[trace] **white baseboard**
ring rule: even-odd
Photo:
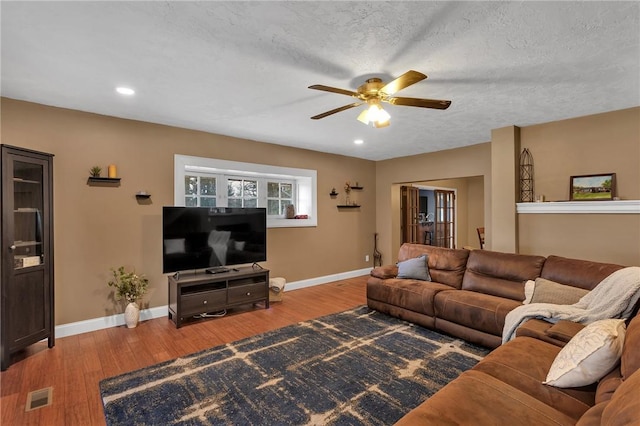
[[[59,338],[113,327],[125,325],[124,314],[116,314],[114,315],[59,325],[55,327],[55,337]],[[163,317],[168,315],[168,305],[140,310],[140,321]]]
[[[363,269],[357,270],[334,274],[310,279],[291,282],[286,283],[285,291],[290,291],[313,286],[341,280],[346,279],[357,277],[364,275],[369,275],[372,268],[365,268]]]
[[[124,325],[124,314],[116,314],[114,315],[59,325],[55,327],[55,336],[58,338],[66,337],[88,332]],[[340,273],[309,279],[286,283],[285,291],[290,291],[356,277],[369,274],[372,268],[366,268],[362,269]],[[168,306],[166,305],[140,310],[140,321],[164,317],[168,316]]]

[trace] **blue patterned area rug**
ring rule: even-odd
[[[307,321],[104,380],[100,384],[101,393],[107,425],[387,425],[395,422],[461,373],[475,365],[489,350],[438,333],[388,316],[365,307]]]

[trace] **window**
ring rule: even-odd
[[[175,155],[174,164],[174,205],[179,206],[230,207],[263,207],[267,209],[267,227],[300,227],[317,226],[317,192],[316,188],[317,172],[313,170],[290,168],[179,155]],[[294,204],[297,215],[307,215],[308,219],[285,219],[286,209],[289,204]]]
[[[285,216],[287,205],[294,204],[293,199],[293,190],[294,186],[293,183],[287,182],[267,181],[267,214],[273,216]]]
[[[185,206],[197,206],[216,207],[217,203],[216,196],[217,191],[216,184],[216,177],[204,175],[189,174],[184,176]]]
[[[254,179],[232,178],[227,179],[227,194],[228,196],[227,207],[258,207],[258,181]]]

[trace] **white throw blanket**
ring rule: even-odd
[[[536,318],[555,323],[562,319],[588,324],[598,320],[610,318],[620,318],[627,319],[631,314],[634,307],[640,298],[640,267],[635,266],[621,269],[613,273],[601,281],[594,289],[584,296],[576,303],[572,305],[559,305],[547,303],[535,303],[519,306],[507,314],[503,331],[502,340],[503,344],[514,338],[516,329],[523,323],[529,319]]]

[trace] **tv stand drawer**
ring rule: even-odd
[[[254,284],[230,287],[229,286],[228,293],[229,304],[233,304],[248,303],[254,301],[263,299],[267,297],[267,291],[266,282]]]
[[[226,304],[226,290],[218,290],[212,291],[197,293],[186,294],[182,296],[181,310],[183,316],[189,316],[195,314],[211,312],[215,310],[224,308]]]

